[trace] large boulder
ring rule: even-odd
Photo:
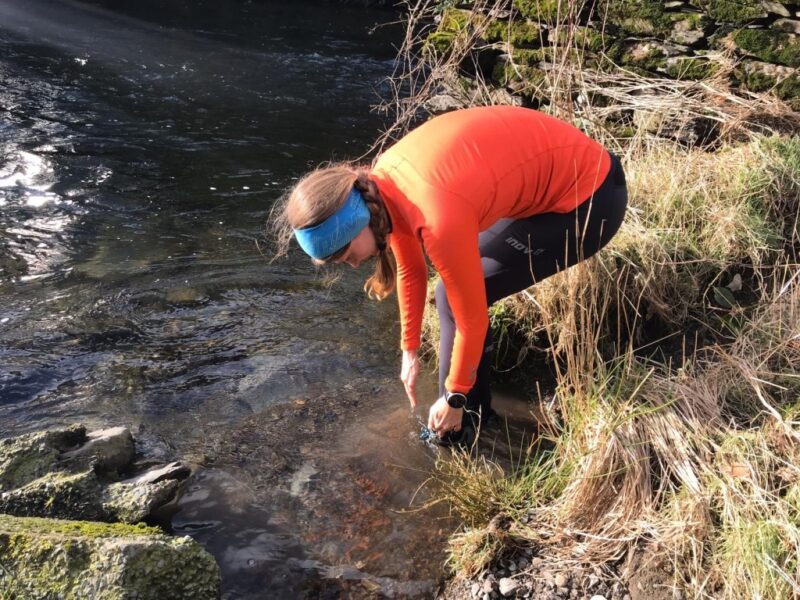
[[[111,524],[36,518],[20,518],[0,514],[0,597],[33,600],[164,600],[193,600],[218,599],[220,594],[220,571],[212,556],[189,537],[174,537],[163,534],[157,529],[141,525]]]

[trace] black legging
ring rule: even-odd
[[[593,255],[608,243],[618,230],[622,222],[627,204],[627,191],[624,173],[619,159],[611,153],[611,169],[603,183],[590,198],[569,213],[545,213],[518,220],[501,219],[478,236],[488,305],[528,287]],[[454,318],[441,279],[436,288],[435,296],[440,325],[439,368],[439,395],[445,394],[445,378],[449,372],[456,329]],[[467,408],[474,411],[480,407],[485,415],[490,408],[491,394],[489,387],[493,339],[490,327],[485,337],[483,353],[473,388],[467,395]]]

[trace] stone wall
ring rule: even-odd
[[[513,0],[506,10],[496,4],[479,9],[471,3],[459,4],[443,9],[437,30],[429,37],[429,46],[440,54],[448,51],[461,35],[477,33],[481,56],[478,63],[486,78],[536,105],[546,102],[546,89],[539,85],[555,59],[554,53],[568,46],[585,67],[609,70],[619,67],[644,75],[685,80],[700,80],[716,74],[728,81],[733,89],[743,92],[768,92],[787,102],[795,110],[800,110],[800,1],[744,0],[599,0],[595,2],[568,2],[564,0]]]

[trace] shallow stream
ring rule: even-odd
[[[394,13],[341,5],[216,0],[119,3],[110,1],[0,0],[0,437],[75,422],[94,427],[127,424],[151,453],[184,458],[196,471],[172,521],[176,532],[193,536],[216,557],[222,568],[224,598],[375,597],[431,597],[443,575],[444,541],[454,524],[439,510],[417,512],[436,451],[419,440],[419,417],[410,415],[397,375],[399,368],[395,303],[369,303],[360,287],[370,266],[348,272],[331,288],[299,253],[270,264],[259,250],[269,205],[309,167],[331,158],[356,158],[366,151],[385,123],[370,109],[384,92],[401,30],[374,25],[396,20]],[[433,400],[435,382],[429,374],[421,384],[422,396]]]

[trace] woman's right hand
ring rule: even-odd
[[[415,387],[416,381],[419,371],[419,360],[416,350],[404,350],[402,360],[401,377],[405,390],[410,402],[412,411],[416,408],[417,402]]]

